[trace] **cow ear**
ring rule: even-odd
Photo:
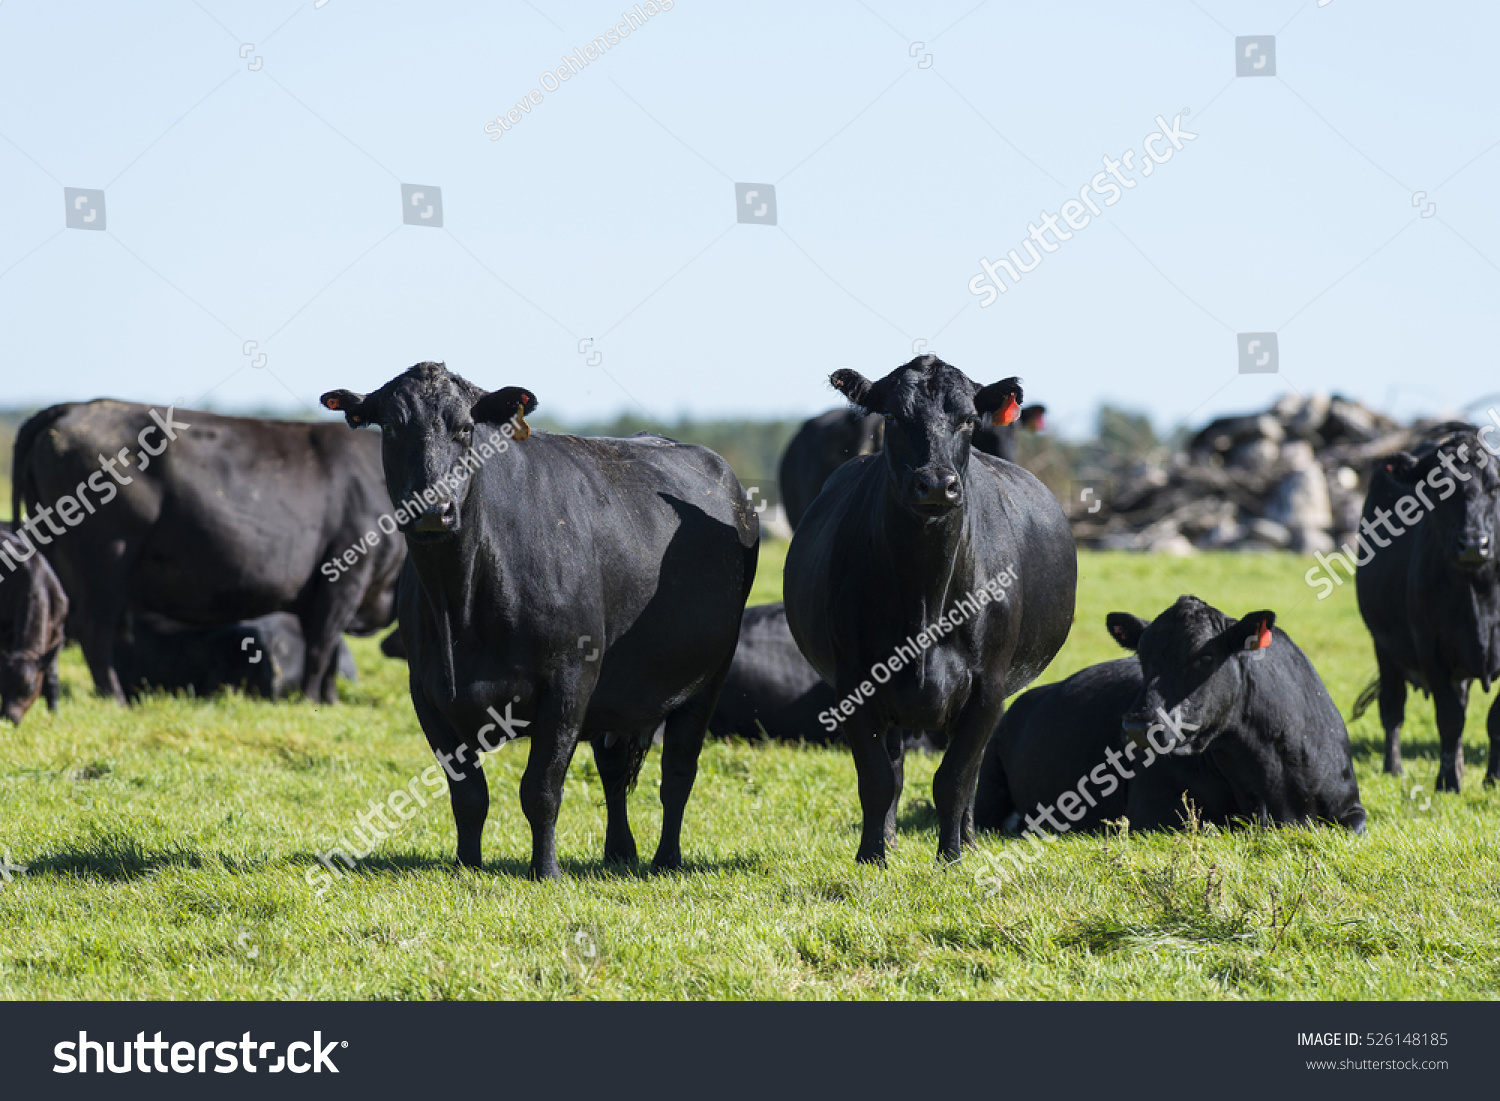
[[[381,424],[378,407],[378,402],[374,399],[346,389],[341,389],[324,393],[319,400],[324,407],[344,414],[348,425],[352,428],[359,428],[369,424]]]
[[[865,409],[868,413],[883,414],[884,410],[873,392],[874,384],[857,371],[850,368],[841,368],[830,375],[830,383],[836,389],[851,403]]]
[[[525,415],[534,411],[539,403],[533,393],[521,387],[509,386],[481,397],[471,408],[471,414],[476,422],[499,424],[509,423],[513,425],[512,438],[518,440],[529,439],[530,427],[524,419]]]
[[[1044,431],[1044,416],[1047,408],[1039,403],[1025,407],[1021,414],[1021,423],[1023,427],[1035,432]]]
[[[1273,639],[1273,629],[1276,619],[1276,612],[1269,610],[1262,610],[1248,614],[1225,630],[1221,636],[1226,654],[1242,650],[1263,650],[1271,646]]]
[[[974,403],[976,409],[980,414],[991,413],[996,424],[1002,426],[1012,424],[1020,414],[1020,404],[1024,398],[1020,378],[1012,377],[982,388],[975,394]]]
[[[1148,621],[1132,614],[1117,612],[1107,614],[1106,623],[1110,635],[1124,648],[1132,651],[1136,650],[1143,632],[1149,625]]]

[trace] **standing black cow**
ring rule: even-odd
[[[979,415],[999,411],[1007,424],[1018,413],[1022,389],[1014,377],[982,388],[935,356],[921,356],[874,383],[852,370],[835,371],[831,381],[852,403],[887,420],[883,452],[845,463],[812,503],[790,547],[784,573],[788,625],[807,659],[837,689],[839,715],[857,767],[864,825],[857,860],[881,863],[893,838],[902,778],[902,738],[888,735],[893,726],[946,733],[948,745],[932,790],[940,822],[939,858],[959,859],[963,842],[972,841],[975,781],[985,744],[1003,712],[1003,700],[1035,678],[1063,645],[1073,618],[1077,570],[1076,552],[1068,523],[1054,496],[1026,470],[972,450],[970,438]]]
[[[1335,823],[1362,833],[1365,823],[1345,724],[1313,666],[1289,636],[1274,626],[1274,612],[1254,612],[1236,621],[1194,597],[1184,596],[1150,623],[1132,615],[1112,612],[1106,623],[1117,641],[1140,656],[1091,666],[1058,683],[1028,691],[1009,708],[986,752],[975,802],[976,828],[1038,832],[1088,831],[1125,816],[1133,829],[1166,828],[1180,823],[1186,795],[1204,821],[1225,824],[1238,819],[1287,824]]]
[[[273,421],[151,407],[105,400],[48,407],[21,425],[14,446],[13,514],[19,521],[23,501],[30,516],[23,529],[54,567],[72,603],[68,634],[79,640],[98,692],[125,700],[112,652],[126,608],[206,628],[285,610],[299,616],[308,648],[302,686],[310,700],[336,701],[336,656],[343,632],[369,633],[392,622],[395,584],[405,549],[379,526],[389,509],[376,439],[352,436],[335,425]]]
[[[68,601],[60,583],[45,558],[11,534],[10,525],[0,523],[0,716],[18,726],[39,695],[44,697],[49,711],[57,711],[59,696],[58,656],[64,644]]]
[[[477,753],[525,732],[533,741],[521,788],[521,803],[532,828],[532,876],[557,877],[555,827],[568,766],[580,738],[591,739],[608,806],[605,861],[633,862],[637,853],[626,815],[626,797],[656,728],[665,720],[661,795],[665,816],[655,866],[679,867],[681,826],[706,728],[733,656],[740,618],[754,578],[759,544],[758,520],[730,466],[714,451],[653,436],[611,439],[532,433],[524,420],[538,400],[514,385],[490,394],[431,362],[416,365],[368,396],[341,390],[322,395],[323,405],[343,412],[351,426],[381,425],[385,468],[410,553],[398,594],[400,631],[408,657],[412,701],[429,743],[447,770],[461,864],[478,867],[489,796]]]
[[[1377,698],[1385,739],[1384,770],[1398,775],[1402,772],[1400,741],[1408,682],[1433,695],[1441,747],[1436,789],[1458,792],[1464,767],[1462,741],[1470,682],[1478,678],[1486,690],[1500,675],[1500,564],[1496,564],[1495,523],[1500,510],[1500,468],[1477,432],[1467,426],[1409,452],[1398,453],[1376,467],[1364,505],[1355,579],[1360,610],[1374,643],[1378,674],[1355,703],[1356,718]],[[1500,780],[1500,702],[1498,698],[1488,712],[1489,753],[1485,784]]]

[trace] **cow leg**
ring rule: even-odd
[[[951,862],[960,859],[964,842],[974,843],[973,819],[976,784],[985,747],[1003,712],[1003,685],[986,684],[986,696],[968,703],[951,733],[948,747],[933,780],[934,801],[939,817],[939,861]]]
[[[1464,766],[1462,736],[1465,723],[1469,685],[1466,681],[1456,685],[1443,681],[1435,686],[1433,694],[1440,740],[1440,765],[1435,785],[1437,791],[1460,792]]]
[[[890,759],[894,784],[894,788],[884,827],[885,840],[888,847],[894,848],[897,838],[898,813],[904,782],[905,733],[903,729],[892,726],[885,735],[887,753]]]
[[[1380,717],[1385,736],[1384,773],[1398,776],[1403,774],[1400,744],[1407,690],[1407,679],[1394,662],[1378,648],[1376,652],[1380,683],[1378,700]]]
[[[89,592],[80,602],[82,608],[77,619],[79,643],[93,680],[97,693],[123,704],[126,700],[113,660],[114,643],[124,611],[124,583],[121,579],[118,589],[112,590],[102,583],[98,588],[106,591]]]
[[[661,838],[652,862],[654,869],[675,870],[681,867],[681,832],[686,806],[696,779],[699,758],[707,731],[707,725],[718,699],[729,665],[727,660],[713,680],[668,716],[664,733],[662,756],[661,800],[663,808],[663,821]]]
[[[58,710],[58,705],[60,693],[60,683],[57,659],[55,654],[44,672],[43,694],[48,710],[54,713]]]
[[[1488,713],[1487,726],[1489,737],[1489,749],[1485,780],[1485,786],[1491,786],[1500,781],[1500,696],[1497,696]]]
[[[482,866],[481,841],[489,804],[489,794],[486,779],[477,758],[472,760],[470,747],[462,743],[456,732],[429,702],[414,683],[411,695],[415,711],[428,742],[440,762],[446,762],[450,799],[457,835],[457,863],[477,870]]]
[[[862,710],[844,721],[844,733],[852,752],[858,779],[858,789],[862,812],[862,831],[855,861],[885,866],[888,842],[894,842],[894,804],[899,794],[894,756],[888,748],[886,723]]]
[[[304,665],[302,686],[305,697],[311,702],[338,703],[336,679],[338,649],[344,629],[352,620],[358,608],[360,593],[351,574],[339,582],[327,583],[319,581],[309,609],[299,615],[305,643]]]
[[[555,832],[557,818],[560,811],[567,771],[576,747],[584,707],[573,708],[554,703],[540,707],[532,726],[531,750],[520,787],[521,805],[532,831],[532,855],[529,874],[533,880],[560,878],[561,871],[556,854]],[[567,694],[553,690],[552,699],[568,698]]]
[[[618,735],[612,746],[605,747],[603,735],[593,740],[594,757],[604,791],[608,816],[604,848],[605,864],[635,864],[638,858],[637,847],[628,821],[627,796],[639,750],[636,732]]]

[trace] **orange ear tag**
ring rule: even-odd
[[[1020,413],[1020,407],[1014,396],[1010,395],[1007,399],[1007,403],[996,416],[997,422],[1002,426],[1007,426],[1014,422]]]
[[[529,438],[531,431],[530,427],[524,419],[523,410],[518,410],[513,419],[515,427],[513,433],[512,438],[518,441],[523,441]]]
[[[1272,633],[1268,625],[1262,624],[1258,638],[1258,649],[1264,650],[1272,644]]]

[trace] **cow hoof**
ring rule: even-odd
[[[1442,792],[1460,793],[1461,788],[1460,782],[1455,774],[1440,772],[1435,783],[1435,791]]]
[[[605,865],[616,866],[626,865],[633,866],[638,863],[638,855],[636,847],[632,846],[627,849],[616,851],[606,850],[603,857]]]
[[[658,853],[652,860],[652,870],[656,872],[673,872],[680,871],[682,866],[681,854],[665,855]]]
[[[1404,775],[1404,769],[1400,761],[1392,762],[1387,760],[1383,767],[1383,773],[1400,777]]]
[[[887,866],[886,857],[884,852],[870,852],[862,850],[855,855],[856,863],[874,865],[883,869]]]

